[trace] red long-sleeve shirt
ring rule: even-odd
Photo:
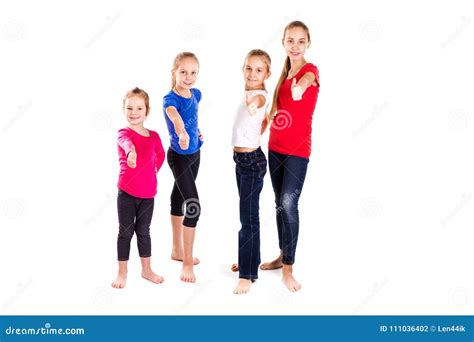
[[[133,196],[140,198],[152,198],[156,195],[157,189],[157,183],[156,174],[159,170],[164,162],[165,154],[160,137],[156,131],[149,130],[151,136],[147,137],[142,135],[127,127],[118,131],[118,150],[120,166],[120,170],[118,184],[118,188]],[[131,150],[134,145],[137,156],[136,168],[130,168],[127,164],[127,155]]]

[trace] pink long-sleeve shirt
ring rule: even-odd
[[[118,131],[118,150],[120,166],[120,170],[118,184],[118,188],[133,196],[140,198],[152,198],[156,195],[157,189],[157,181],[156,174],[159,170],[164,162],[165,154],[160,137],[156,131],[149,130],[151,136],[147,137],[142,135],[127,127]],[[134,145],[137,156],[135,168],[130,168],[127,164],[127,155],[131,150]]]

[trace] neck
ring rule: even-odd
[[[305,64],[306,64],[306,62],[304,58],[301,58],[297,60],[290,60],[290,74],[291,72],[294,76],[294,73],[297,71]]]
[[[143,124],[143,123],[139,124],[129,124],[128,127],[136,132],[145,132],[147,131]]]
[[[191,91],[189,89],[181,87],[182,86],[176,85],[175,86],[175,91],[180,95],[184,97],[190,97],[191,95]]]

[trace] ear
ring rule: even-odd
[[[308,42],[307,47],[308,49],[310,47],[311,43],[312,42]]]
[[[271,75],[271,71],[268,71],[267,76],[266,74],[265,80],[267,80]]]

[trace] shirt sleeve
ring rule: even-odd
[[[314,65],[310,63],[308,63],[306,68],[305,73],[310,72],[314,74],[315,76],[316,81],[319,87],[320,83],[319,76],[319,72],[318,68]]]
[[[198,102],[200,102],[202,97],[201,91],[199,89],[193,88],[194,93]]]
[[[171,94],[167,94],[163,99],[163,109],[166,111],[167,108],[172,106],[176,108],[179,113],[180,109],[180,108],[178,99],[170,93]]]
[[[118,132],[118,144],[124,151],[127,156],[130,151],[131,151],[133,144],[133,143],[129,135],[129,132],[125,129],[120,129]]]
[[[155,152],[156,150],[155,165],[155,172],[157,173],[160,169],[163,164],[165,157],[165,152],[159,134],[155,132],[156,136],[156,145]]]

